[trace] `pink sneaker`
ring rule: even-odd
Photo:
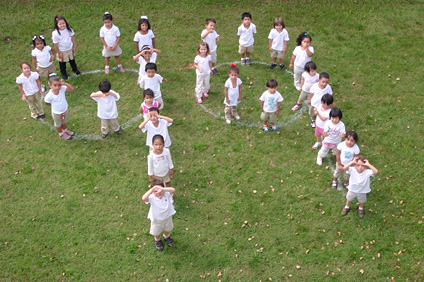
[[[294,111],[298,110],[300,108],[301,104],[298,104],[297,102],[297,104],[293,106],[291,110]]]
[[[120,72],[125,72],[125,70],[122,65],[120,66],[119,67]]]
[[[65,133],[67,132],[62,131],[62,133],[59,133],[59,138],[63,139],[64,140],[69,140],[73,137],[68,135],[68,134]]]
[[[67,129],[66,128],[63,132],[70,136],[74,136],[75,134],[75,133]]]
[[[207,93],[203,93],[204,98],[205,97],[209,97],[209,94]]]
[[[316,150],[317,148],[321,146],[321,143],[320,142],[316,142],[312,147],[312,149]]]
[[[198,97],[200,98],[197,98],[197,102],[198,104],[202,104],[203,103],[202,98]]]
[[[107,65],[105,68],[105,73],[108,74],[110,70],[110,69]]]

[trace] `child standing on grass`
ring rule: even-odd
[[[152,139],[153,150],[150,153],[148,157],[148,169],[149,181],[151,182],[156,179],[161,180],[167,187],[171,187],[171,179],[174,175],[174,167],[169,149],[164,147],[165,142],[162,135],[154,135]]]
[[[167,80],[160,75],[156,73],[157,71],[157,67],[155,63],[147,63],[145,67],[146,75],[139,77],[138,83],[141,89],[151,89],[154,93],[154,100],[158,102],[160,107],[158,108],[161,109],[164,107],[164,104],[161,93],[160,85],[163,81],[168,82]]]
[[[319,78],[319,74],[316,71],[316,64],[311,61],[305,64],[305,70],[302,74],[300,89],[299,88],[300,93],[299,98],[296,104],[292,107],[292,111],[294,111],[298,110],[301,106],[302,102],[308,99],[312,85],[318,82]]]
[[[144,45],[148,45],[152,48],[156,48],[155,39],[155,37],[153,31],[151,30],[151,26],[148,20],[147,16],[141,16],[141,17],[138,23],[138,30],[134,37],[133,41],[135,42],[136,49],[136,53],[139,53]]]
[[[139,109],[140,114],[142,114],[144,119],[148,118],[147,117],[148,111],[151,107],[159,108],[160,106],[160,104],[156,101],[154,101],[154,92],[150,89],[145,89],[143,92],[143,96],[144,100]]]
[[[168,131],[168,127],[173,124],[173,119],[165,116],[159,115],[159,109],[154,107],[150,107],[148,111],[147,117],[139,126],[143,133],[147,131],[146,145],[149,146],[150,150],[154,150],[152,142],[153,136],[158,135],[163,136],[164,140],[164,147],[168,149],[171,145],[171,140]]]
[[[327,120],[324,126],[324,130],[323,134],[325,137],[323,141],[323,144],[317,156],[317,164],[321,166],[322,164],[322,158],[326,157],[330,149],[332,149],[334,155],[336,155],[336,149],[337,145],[341,142],[341,138],[344,137],[346,132],[344,123],[341,121],[342,117],[342,113],[340,109],[336,108],[332,108],[330,112],[330,120]]]
[[[80,75],[74,57],[76,50],[76,46],[74,34],[75,34],[73,30],[69,25],[64,17],[56,16],[55,19],[55,26],[52,35],[53,42],[57,53],[57,59],[59,62],[60,70],[62,74],[62,78],[67,81],[68,77],[66,70],[66,62],[70,63],[72,70],[76,75]]]
[[[140,51],[137,55],[133,56],[133,58],[139,65],[140,63],[139,74],[139,78],[140,78],[144,75],[146,75],[145,67],[147,63],[156,63],[157,56],[161,53],[161,51],[157,49],[152,48],[148,45],[144,45],[142,48],[141,53]]]
[[[274,21],[274,28],[270,32],[268,37],[269,41],[269,49],[271,53],[272,63],[269,69],[274,69],[277,65],[277,57],[280,61],[280,69],[284,69],[284,56],[287,49],[287,42],[289,39],[288,33],[285,27],[283,19],[281,17],[277,17]]]
[[[346,189],[348,185],[349,176],[348,172],[343,170],[343,167],[350,162],[359,155],[360,151],[359,147],[356,143],[358,140],[358,134],[354,131],[348,131],[345,136],[345,141],[338,144],[337,147],[336,159],[337,161],[336,165],[336,169],[334,173],[334,177],[332,183],[332,188],[335,189],[337,188],[337,181],[340,176],[344,171],[344,185]]]
[[[175,192],[175,188],[169,187],[165,188],[163,182],[155,179],[150,186],[153,188],[149,189],[142,197],[142,200],[147,204],[151,204],[147,218],[151,220],[150,234],[154,236],[154,240],[155,246],[159,251],[163,251],[164,247],[163,243],[161,239],[161,234],[163,234],[164,240],[166,244],[170,247],[174,246],[175,244],[169,233],[173,230],[173,226],[172,217],[176,212],[173,203],[173,195]]]
[[[121,135],[123,132],[119,125],[117,120],[118,114],[116,103],[120,97],[119,93],[111,90],[111,83],[107,80],[102,80],[99,85],[99,91],[91,94],[90,97],[97,102],[98,106],[98,110],[97,115],[101,120],[101,126],[102,138],[105,139],[109,134],[109,121],[113,131],[118,134]]]
[[[59,138],[66,140],[71,140],[75,133],[67,129],[68,111],[68,104],[65,96],[65,92],[74,90],[73,86],[63,81],[57,74],[54,73],[49,76],[49,81],[50,91],[46,95],[44,100],[46,105],[51,106],[52,113],[52,117],[54,122],[54,126],[59,134]]]
[[[329,79],[329,74],[324,72],[319,75],[319,79],[317,83],[313,84],[311,88],[310,87],[310,91],[308,99],[309,110],[309,114],[311,118],[311,128],[315,128],[315,124],[316,118],[315,109],[319,107],[321,103],[321,99],[325,94],[329,94],[332,95],[333,93],[331,87],[328,83]]]
[[[276,80],[272,79],[265,84],[268,90],[263,93],[259,100],[261,101],[261,110],[262,112],[260,117],[263,122],[263,128],[264,132],[269,132],[267,122],[269,121],[271,127],[273,131],[277,131],[277,128],[275,124],[277,121],[277,117],[279,113],[281,104],[282,100],[283,102],[283,98],[277,90],[278,84]]]
[[[24,62],[20,64],[21,71],[21,75],[16,78],[16,82],[22,95],[22,101],[27,101],[31,114],[32,119],[44,119],[45,115],[41,101],[41,95],[44,96],[38,72],[32,72],[30,64],[28,62]]]
[[[197,55],[194,60],[194,66],[196,69],[196,88],[195,88],[197,103],[203,103],[202,98],[202,94],[205,98],[209,96],[208,92],[210,87],[210,77],[212,66],[211,57],[209,53],[210,52],[209,45],[205,42],[201,42],[197,48]]]
[[[239,41],[239,52],[241,55],[241,65],[250,65],[251,63],[250,59],[250,55],[253,51],[254,38],[253,36],[256,32],[256,26],[252,22],[252,16],[249,12],[242,13],[242,25],[239,26],[237,35],[240,36]]]
[[[210,48],[211,62],[212,70],[213,74],[218,74],[218,72],[216,68],[215,69],[215,65],[217,61],[217,42],[219,42],[219,36],[215,30],[216,22],[213,18],[209,18],[207,20],[206,18],[205,28],[202,32],[201,35],[201,39],[208,44],[209,48]]]
[[[45,77],[47,78],[49,74],[56,72],[56,68],[54,64],[54,60],[55,52],[50,46],[46,45],[45,39],[44,39],[43,35],[33,36],[32,42],[33,46],[32,55],[32,60],[33,68],[39,73],[40,77]]]
[[[242,81],[238,78],[239,74],[239,70],[235,64],[231,64],[229,72],[229,79],[225,83],[225,97],[224,101],[225,107],[224,111],[225,113],[225,117],[227,124],[231,124],[231,113],[237,120],[241,119],[237,111],[237,106],[241,101],[241,97],[242,89],[241,87]]]
[[[103,16],[103,20],[104,26],[100,30],[100,38],[102,42],[104,47],[102,53],[105,58],[105,73],[108,74],[110,70],[110,65],[109,67],[110,59],[113,56],[117,60],[118,67],[121,72],[125,72],[120,60],[120,56],[123,52],[119,46],[120,38],[120,31],[118,27],[113,24],[113,19],[112,15],[107,11]]]
[[[333,103],[333,99],[332,95],[326,94],[321,98],[321,105],[317,108],[315,108],[315,115],[317,116],[316,123],[315,134],[316,138],[316,142],[312,147],[312,149],[317,149],[320,145],[321,147],[321,137],[323,134],[326,121],[329,119],[330,115],[331,108],[330,107]]]
[[[343,167],[344,170],[348,171],[350,176],[349,181],[348,192],[346,196],[347,201],[345,206],[342,210],[341,215],[344,216],[350,211],[350,205],[355,198],[357,198],[360,205],[358,211],[358,215],[360,219],[365,216],[364,204],[367,198],[366,195],[367,193],[371,192],[370,185],[370,177],[378,173],[378,171],[375,167],[370,164],[368,160],[361,156],[359,156],[354,158],[354,159]]]
[[[310,35],[303,31],[296,40],[298,46],[294,49],[292,58],[291,59],[289,67],[290,69],[294,66],[294,84],[297,90],[300,90],[300,87],[302,74],[305,70],[304,68],[306,63],[310,61],[314,53],[314,47],[310,46],[312,39]]]

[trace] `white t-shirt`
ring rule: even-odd
[[[305,64],[310,61],[311,61],[311,57],[308,56],[306,52],[306,50],[302,50],[301,47],[302,46],[298,46],[294,49],[293,54],[296,57],[294,61],[294,65],[300,68],[304,68]],[[314,53],[314,48],[311,46],[308,47],[308,48],[311,53]]]
[[[360,152],[360,150],[356,143],[354,146],[350,147],[346,146],[345,140],[337,145],[337,150],[341,151],[340,155],[340,159],[341,163],[343,166],[347,164],[353,160],[355,155],[358,155]]]
[[[339,136],[339,132],[340,133],[346,134],[344,122],[340,121],[336,124],[333,124],[333,123],[331,119],[327,120],[324,126],[324,132],[327,132],[331,134],[324,138],[323,142],[325,142],[331,144],[336,144],[340,143],[342,138]]]
[[[62,85],[60,89],[58,95],[53,94],[52,90],[49,91],[46,95],[44,101],[51,104],[51,108],[53,113],[56,114],[61,114],[67,111],[68,107],[68,104],[66,99],[65,94],[67,87],[68,86]]]
[[[327,86],[323,89],[322,90],[319,86],[319,84],[318,82],[314,84],[313,84],[311,88],[310,89],[310,93],[314,94],[313,95],[311,99],[311,105],[316,108],[317,108],[321,105],[321,101],[322,97],[326,94],[328,94],[332,95],[333,93],[330,85],[328,83]]]
[[[37,83],[37,79],[39,78],[39,74],[36,72],[31,72],[30,76],[28,79],[22,72],[21,75],[16,78],[16,83],[18,84],[22,84],[23,90],[26,96],[31,96],[39,92],[39,89]]]
[[[259,99],[259,100],[264,102],[263,108],[264,112],[271,113],[276,112],[278,108],[278,106],[277,104],[283,101],[283,98],[279,92],[277,90],[274,94],[270,94],[267,89],[267,91],[264,92]]]
[[[210,74],[211,71],[209,63],[211,60],[211,56],[209,55],[205,56],[207,57],[202,57],[199,55],[197,55],[194,60],[194,64],[195,62],[201,69],[202,67],[202,74],[196,67],[196,74],[199,75],[206,75]]]
[[[140,56],[138,62],[136,63],[140,64],[139,72],[139,76],[143,76],[146,75],[145,67],[147,63],[143,56]],[[153,52],[150,57],[150,63],[155,63],[157,58],[157,56],[156,52]]]
[[[243,24],[240,26],[239,26],[237,35],[240,36],[239,40],[239,44],[244,47],[248,47],[254,44],[254,39],[253,34],[256,33],[256,26],[252,23],[250,23],[250,25],[248,29],[245,28]]]
[[[52,39],[54,44],[58,44],[60,52],[61,51],[67,51],[71,50],[73,46],[72,37],[75,34],[73,30],[69,31],[66,27],[64,30],[60,30],[60,35],[59,32],[55,29],[52,33]]]
[[[154,77],[151,78],[146,75],[145,75],[140,78],[139,77],[140,88],[147,89],[149,88],[150,89],[154,92],[154,99],[157,99],[161,97],[161,94],[160,85],[162,82],[163,78],[161,75],[157,74],[155,74]]]
[[[348,171],[350,175],[349,182],[349,188],[348,186],[349,191],[353,192],[354,193],[367,193],[371,192],[370,185],[370,177],[374,175],[371,169],[365,169],[362,173],[358,173],[358,171],[353,167],[349,167]]]
[[[120,31],[118,27],[114,25],[112,25],[111,29],[109,29],[104,26],[100,29],[100,37],[103,38],[104,38],[105,42],[109,47],[113,47],[117,40],[117,37],[120,37]]]
[[[317,73],[313,76],[312,76],[306,71],[302,73],[302,78],[304,78],[304,83],[302,87],[302,91],[307,92],[305,93],[310,93],[310,90],[313,84],[317,83],[319,79],[319,74]]]
[[[152,122],[153,121],[148,121],[145,126],[142,130],[143,133],[147,131],[146,145],[152,148],[153,148],[152,144],[152,140],[153,136],[158,134],[163,136],[165,142],[165,146],[163,147],[167,148],[171,146],[171,140],[169,136],[168,130],[168,126],[172,125],[172,123],[167,123],[169,122],[163,119],[158,119],[159,125],[158,123],[158,127],[155,127]]]
[[[211,53],[216,51],[217,47],[216,41],[219,36],[215,30],[213,32],[208,34],[205,38],[202,39],[204,43],[205,42],[209,45],[210,51]],[[207,29],[204,29],[201,34],[201,38],[206,32],[207,34]]]
[[[134,37],[133,41],[139,43],[139,51],[141,51],[143,46],[146,45],[151,46],[149,47],[153,48],[153,43],[152,39],[155,38],[153,31],[149,29],[147,34],[144,35],[137,31]]]
[[[53,64],[53,61],[50,61],[51,57],[51,52],[50,54],[51,48],[50,46],[44,46],[43,50],[40,51],[39,49],[35,48],[33,49],[31,53],[33,57],[36,57],[38,67],[46,68]]]
[[[284,49],[285,41],[289,41],[289,38],[287,30],[284,27],[281,33],[278,32],[277,29],[273,28],[270,32],[268,38],[268,39],[272,40],[272,44],[271,48],[274,50],[279,51],[283,51]]]
[[[117,97],[116,99],[113,95],[109,95],[105,97],[91,97],[92,99],[96,101],[98,105],[97,110],[98,108],[97,116],[102,119],[115,119],[118,117],[118,113],[116,103],[120,98],[120,94],[112,90],[108,92],[114,93]],[[92,94],[100,94],[103,92],[99,91],[94,93]]]
[[[239,87],[242,83],[241,79],[237,78],[236,87],[234,88],[230,78],[225,82],[225,87],[229,89],[227,89],[228,98],[230,102],[228,105],[225,98],[224,99],[224,104],[228,106],[237,106],[240,92],[239,91]]]
[[[151,220],[164,220],[173,215],[176,213],[175,209],[173,205],[173,195],[168,192],[165,192],[161,199],[158,198],[152,194],[149,195],[148,202],[145,203],[151,205],[149,211],[147,218]]]
[[[151,176],[156,175],[154,176],[163,177],[170,172],[170,170],[174,168],[170,152],[168,148],[163,148],[163,150],[162,154],[155,154],[152,150],[148,156],[148,175]]]
[[[323,106],[321,104],[318,108],[317,106],[317,112],[318,110],[319,114],[325,118],[328,118],[325,121],[321,120],[321,119],[318,115],[316,118],[316,126],[323,129],[327,120],[328,120],[331,109],[332,108],[329,108],[325,110],[321,107]]]

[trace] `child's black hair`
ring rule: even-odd
[[[345,138],[346,140],[348,137],[352,137],[355,141],[355,144],[358,140],[358,136],[356,132],[352,130],[351,130],[347,132],[346,131]]]
[[[148,110],[148,112],[155,111],[159,114],[160,113],[158,108],[156,107],[150,107]]]
[[[139,20],[138,25],[138,31],[142,30],[141,29],[141,24],[146,23],[147,23],[148,27],[148,30],[152,29],[151,28],[151,26],[147,18],[148,17],[143,17]]]
[[[306,33],[308,32],[302,32],[298,37],[296,40],[297,44],[297,46],[300,46],[302,41],[303,41],[304,38],[309,38],[310,42],[312,42],[312,39],[310,35],[308,34]]]
[[[198,45],[196,52],[199,56],[200,55],[200,51],[199,51],[201,47],[206,47],[207,51],[207,54],[210,54],[210,48],[208,44],[209,43],[204,42],[200,42]]]
[[[328,73],[324,72],[322,72],[321,74],[320,72],[319,79],[320,79],[324,78],[329,79],[330,77]]]
[[[284,30],[285,26],[284,21],[281,17],[277,17],[274,21],[273,27],[275,28],[276,25],[281,24]]]
[[[105,12],[105,14],[103,16],[103,21],[108,20],[109,20],[113,21],[113,17],[112,16],[109,12]]]
[[[30,63],[25,61],[26,62],[22,62],[20,65],[20,69],[22,70],[23,65],[28,65],[31,70],[31,66]]]
[[[211,18],[208,18],[207,20],[206,18],[205,25],[207,25],[211,22],[215,23],[216,25],[216,20]]]
[[[323,102],[327,105],[329,105],[333,104],[333,96],[329,94],[325,94],[321,99],[321,102]]]
[[[154,97],[154,93],[153,90],[152,90],[149,88],[145,89],[144,88],[143,94],[143,98],[147,97],[145,96],[150,96]]]
[[[251,19],[252,19],[252,15],[248,12],[246,12],[242,14],[242,20],[246,17],[250,18]]]
[[[152,62],[148,63],[145,65],[145,71],[147,71],[149,69],[155,69],[153,70],[157,71],[157,65],[154,63],[150,63]]]
[[[276,88],[278,85],[277,81],[274,79],[272,79],[268,81],[267,80],[266,87],[271,88]]]
[[[306,63],[304,69],[305,67],[305,71],[309,73],[312,70],[316,70],[317,68],[315,63],[311,61],[310,61]]]
[[[329,115],[331,117],[339,117],[340,121],[342,118],[342,111],[340,109],[336,108],[332,108]]]
[[[156,186],[166,187],[165,186],[165,185],[162,180],[158,179],[153,179],[152,183],[150,184],[150,188],[152,188]]]
[[[54,73],[52,74],[50,74],[48,79],[48,83],[50,84],[55,81],[59,81],[61,80],[60,76]]]
[[[63,16],[60,16],[56,15],[54,21],[54,29],[52,30],[57,30],[58,34],[61,35],[60,31],[58,27],[58,21],[60,20],[64,20],[66,25],[66,29],[67,28],[69,32],[72,32],[72,27],[71,27]]]
[[[36,41],[42,41],[44,46],[48,45],[46,43],[43,35],[36,35],[38,36],[34,36],[32,40],[33,49],[37,48],[36,47]]]
[[[165,144],[164,137],[162,135],[158,134],[157,134],[153,136],[152,139],[152,145],[156,139],[158,139],[162,140],[163,144]]]
[[[232,64],[230,65],[229,74],[232,72],[237,72],[235,73],[239,74],[239,69],[236,64]]]
[[[110,91],[111,87],[111,83],[108,80],[104,80],[99,83],[99,89],[102,93],[106,93]]]

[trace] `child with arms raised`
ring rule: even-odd
[[[333,103],[333,99],[332,95],[326,94],[321,98],[321,104],[318,108],[314,108],[315,110],[315,114],[317,117],[315,130],[316,142],[312,147],[312,149],[317,149],[320,145],[321,147],[321,137],[323,134],[326,121],[329,119],[331,109],[330,107]]]
[[[120,60],[120,56],[122,52],[121,48],[119,47],[120,37],[121,36],[119,28],[113,24],[113,19],[112,15],[107,11],[103,16],[103,20],[104,26],[100,30],[100,38],[102,42],[104,47],[102,53],[105,58],[105,73],[108,74],[110,70],[110,59],[113,55],[117,61],[118,67],[121,72],[125,72]]]
[[[169,149],[164,147],[165,142],[162,135],[154,135],[152,139],[152,143],[153,149],[148,156],[148,169],[149,181],[151,182],[155,179],[161,180],[167,187],[171,187],[171,179],[174,175],[174,167]]]
[[[319,81],[319,75],[316,71],[316,64],[311,61],[305,64],[305,70],[302,74],[301,82],[299,91],[300,91],[299,97],[297,102],[292,108],[293,112],[294,111],[298,110],[301,106],[302,102],[308,99],[312,85],[313,85]]]
[[[224,109],[226,122],[229,124],[231,123],[231,113],[237,120],[241,119],[237,111],[237,106],[241,101],[241,97],[242,89],[241,87],[242,81],[238,78],[239,74],[239,70],[235,64],[231,64],[229,72],[229,79],[225,83],[225,97],[224,101],[225,107]]]
[[[208,18],[207,20],[206,18],[205,28],[202,32],[201,35],[201,39],[208,44],[209,48],[210,48],[211,62],[212,70],[213,74],[218,74],[218,72],[216,68],[215,69],[215,65],[217,61],[217,44],[215,43],[219,42],[220,37],[219,36],[215,30],[216,22],[214,19]]]
[[[168,126],[172,125],[173,119],[165,116],[159,115],[159,108],[150,107],[148,111],[147,117],[139,126],[143,133],[147,131],[146,145],[149,146],[150,150],[153,150],[153,146],[152,142],[153,136],[158,135],[156,134],[163,136],[165,142],[163,147],[168,148],[171,144],[171,140],[169,136],[168,130]]]
[[[46,45],[45,39],[44,39],[43,35],[33,36],[32,42],[33,46],[32,55],[32,60],[33,68],[39,73],[40,77],[45,77],[47,78],[49,74],[56,72],[56,68],[54,64],[54,60],[55,52],[50,46]]]
[[[133,56],[133,58],[139,65],[140,63],[139,72],[139,78],[147,74],[146,73],[145,67],[147,63],[156,63],[157,56],[161,53],[161,51],[157,49],[152,48],[148,45],[144,45],[142,48],[141,53],[140,51],[137,55]]]
[[[254,38],[253,34],[257,33],[256,32],[256,26],[252,22],[252,15],[246,12],[242,14],[242,24],[239,26],[237,35],[240,36],[239,41],[239,52],[241,55],[241,65],[250,65],[251,63],[250,59],[250,55],[253,51]]]
[[[267,122],[269,121],[273,131],[277,131],[277,128],[275,124],[277,121],[277,117],[279,113],[281,104],[282,100],[283,102],[283,98],[277,90],[278,84],[276,80],[272,79],[266,83],[267,91],[265,91],[259,99],[261,102],[261,110],[262,112],[260,117],[263,122],[263,129],[265,132],[269,132]]]
[[[317,156],[317,164],[322,166],[322,158],[326,157],[331,148],[335,156],[336,154],[336,146],[341,142],[341,138],[344,137],[346,132],[344,123],[341,121],[342,117],[342,113],[340,109],[336,108],[332,108],[329,115],[331,120],[327,120],[324,126],[324,130],[323,134],[325,137],[323,141],[323,144]]]
[[[304,68],[306,63],[310,61],[314,53],[314,47],[310,46],[312,39],[310,35],[303,31],[296,40],[298,46],[294,49],[292,57],[289,66],[290,70],[294,64],[294,84],[297,90],[300,90],[300,87],[302,74],[305,70]]]
[[[154,100],[158,102],[160,106],[159,109],[162,109],[164,106],[164,104],[161,93],[160,85],[163,81],[168,82],[167,80],[160,75],[156,73],[157,71],[157,67],[155,63],[147,63],[145,67],[146,74],[139,78],[138,83],[141,89],[151,89],[154,93]]]
[[[337,181],[340,176],[344,172],[344,185],[347,189],[348,184],[349,176],[348,172],[343,169],[345,165],[352,161],[359,155],[360,151],[359,147],[356,143],[358,140],[358,134],[354,131],[347,131],[345,137],[345,141],[338,144],[337,147],[336,158],[337,162],[336,165],[336,169],[334,173],[334,177],[332,183],[332,188],[335,189],[337,188]]]
[[[211,57],[209,54],[210,50],[208,44],[205,42],[201,42],[197,48],[197,55],[194,60],[194,66],[196,69],[196,86],[195,90],[196,94],[196,99],[199,104],[203,103],[202,98],[202,94],[205,98],[209,96],[208,92],[210,87],[210,74],[212,73],[211,68],[212,68]]]
[[[150,89],[145,89],[144,88],[143,95],[144,100],[139,109],[140,114],[142,114],[144,119],[148,118],[147,117],[148,111],[151,107],[159,108],[161,104],[156,101],[154,101],[154,92]]]
[[[288,33],[285,27],[283,19],[281,17],[277,17],[274,21],[274,28],[270,32],[268,37],[269,41],[269,49],[271,53],[272,63],[269,69],[274,69],[277,65],[276,63],[278,58],[280,61],[280,69],[284,69],[284,56],[287,49],[287,42],[289,39]]]
[[[151,30],[151,26],[148,20],[147,16],[141,16],[141,17],[138,23],[138,30],[135,35],[133,41],[135,42],[136,52],[139,53],[144,45],[148,45],[152,48],[156,48],[155,39],[155,37],[153,31]]]
[[[319,75],[319,79],[317,83],[313,84],[311,88],[310,87],[310,91],[308,99],[309,110],[309,114],[311,118],[311,128],[315,128],[316,117],[315,110],[317,108],[321,105],[321,99],[325,94],[329,94],[332,95],[333,93],[331,87],[328,83],[329,79],[329,74],[324,72]]]

